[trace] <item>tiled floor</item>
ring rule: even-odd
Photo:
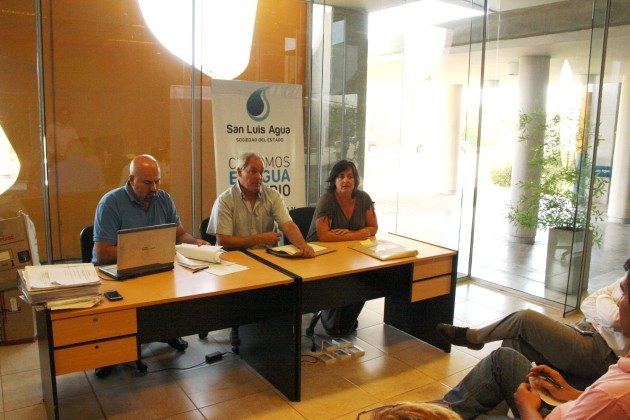
[[[229,350],[228,330],[211,333],[207,339],[201,340],[196,336],[187,337],[190,347],[185,353],[177,353],[165,344],[153,343],[143,347],[143,360],[149,365],[149,374],[137,374],[134,364],[119,365],[111,376],[104,380],[96,378],[93,371],[80,372],[58,377],[62,419],[247,419],[355,419],[358,411],[402,400],[432,400],[440,397],[460,380],[473,365],[499,345],[493,342],[479,352],[457,347],[448,354],[382,323],[383,299],[367,302],[359,320],[360,328],[351,340],[366,351],[364,356],[327,365],[310,358],[310,339],[304,336],[302,352],[302,402],[290,402],[236,356],[229,354],[221,361],[209,366],[201,364],[206,353]],[[46,418],[42,400],[37,343],[0,347],[1,396],[0,401],[0,418],[26,420]],[[519,297],[468,283],[458,284],[455,312],[456,324],[464,326],[480,326],[519,309],[531,308],[558,319],[562,316],[559,309],[523,300]],[[316,334],[324,335],[319,325]],[[304,325],[311,318],[304,316]]]

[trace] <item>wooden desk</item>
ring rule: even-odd
[[[138,360],[140,353],[140,344],[240,325],[239,333],[242,340],[240,355],[265,378],[291,400],[300,400],[299,355],[299,330],[294,327],[301,316],[296,312],[297,288],[292,278],[237,251],[226,254],[225,259],[249,267],[248,270],[219,277],[206,272],[193,273],[177,265],[173,271],[131,279],[123,282],[105,281],[101,290],[116,289],[123,295],[123,301],[103,303],[88,309],[51,311],[40,308],[36,311],[43,395],[49,418],[59,418],[56,382],[56,375]]]
[[[377,238],[389,240],[396,243],[418,249],[419,256],[388,261],[382,261],[348,248],[355,245],[360,241],[334,242],[317,242],[321,245],[337,250],[311,259],[277,257],[259,249],[248,252],[295,275],[301,284],[300,313],[316,312],[321,309],[336,307],[381,297],[386,297],[384,322],[448,352],[452,347],[439,336],[434,327],[439,322],[453,324],[457,259],[457,252],[452,250],[394,235],[377,234]]]

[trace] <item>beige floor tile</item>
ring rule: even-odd
[[[473,367],[470,367],[470,368],[460,371],[441,380],[440,382],[451,388],[455,387],[461,380],[463,380],[466,375]]]
[[[487,306],[504,313],[509,314],[517,311],[534,307],[539,305],[515,296],[498,292],[493,292],[493,293],[479,297],[474,298],[470,300],[481,305]]]
[[[95,370],[91,370],[85,371],[86,376],[89,381],[92,388],[97,392],[102,390],[127,384],[141,384],[147,382],[151,382],[159,378],[163,378],[169,376],[169,372],[142,373],[137,370],[135,363],[130,362],[113,366],[113,372],[106,378],[98,378],[95,374]],[[156,371],[161,368],[149,364],[150,366],[149,372]]]
[[[308,420],[329,419],[334,418],[348,413],[377,402],[378,400],[362,389],[358,387],[342,377],[332,374],[313,375],[307,380],[302,381],[302,402],[290,402],[290,405]]]
[[[21,372],[8,375],[3,375],[2,382],[2,391],[4,402],[4,408],[5,412],[16,410],[38,404],[42,402],[41,377],[39,369],[25,372]]]
[[[387,399],[383,401],[383,404],[394,404],[398,402],[411,401],[423,402],[441,399],[451,388],[439,382],[433,382],[426,385],[396,396]]]
[[[371,310],[379,314],[384,315],[385,298],[378,298],[380,299],[375,299],[367,301],[365,304],[364,308],[370,309]]]
[[[358,318],[358,330],[373,326],[383,324],[383,314],[364,307],[361,312]]]
[[[206,417],[198,410],[193,410],[186,412],[177,414],[172,416],[164,417],[164,419],[173,420],[206,420]]]
[[[178,384],[198,408],[250,395],[271,388],[269,384],[261,379],[255,374],[240,360],[233,360],[219,363],[202,369],[196,369],[178,374]]]
[[[363,328],[357,331],[357,337],[365,342],[386,353],[393,353],[414,345],[418,340],[399,330],[387,326],[383,324],[371,327]]]
[[[476,326],[506,317],[506,313],[499,311],[487,306],[470,301],[466,301],[459,304],[455,307],[454,317],[460,320],[464,320],[471,325]]]
[[[37,369],[39,369],[39,362],[38,343],[26,343],[7,346],[0,346],[0,371],[2,375],[6,375],[14,373],[27,371]]]
[[[227,350],[210,335],[204,339],[200,339],[197,334],[189,336],[183,337],[190,345],[184,352],[180,352],[170,347],[168,344],[160,342],[147,343],[146,348],[150,351],[150,355],[143,356],[143,362],[148,364],[152,361],[159,361],[162,367],[180,367],[178,368],[188,367],[201,362],[205,361],[205,355],[217,351],[224,352]]]
[[[265,391],[228,401],[205,407],[200,409],[201,413],[208,419],[264,419],[274,420],[278,419],[289,420],[300,420],[305,418],[272,390]]]
[[[152,381],[139,381],[97,391],[96,395],[108,419],[157,419],[193,410],[197,407],[193,403],[179,386],[174,378],[169,381],[159,378]]]
[[[398,359],[422,372],[435,380],[440,380],[446,377],[473,366],[480,360],[467,354],[454,347],[449,354],[423,343],[418,346],[410,349],[406,349],[396,353],[392,356]]]
[[[435,380],[395,358],[388,356],[384,356],[360,363],[356,361],[350,361],[347,363],[340,363],[335,371],[336,374],[343,377],[366,391],[378,399],[384,399],[423,386]]]
[[[468,300],[476,298],[494,293],[494,290],[475,284],[471,282],[462,282],[457,284],[456,289],[456,297],[461,299]]]
[[[92,394],[93,392],[85,372],[81,371],[56,377],[58,397],[61,398],[66,398],[88,393]]]
[[[59,406],[60,418],[64,420],[102,419],[105,419],[98,401],[93,393],[83,394],[65,398],[59,398]]]
[[[47,420],[47,416],[44,404],[40,402],[40,403],[23,408],[11,411],[5,412],[4,416],[0,417],[5,420]]]

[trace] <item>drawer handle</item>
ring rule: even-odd
[[[92,322],[95,323],[99,321],[99,319],[100,318],[96,317],[94,318],[93,318]]]
[[[99,349],[99,345],[95,345],[94,347],[95,349]]]

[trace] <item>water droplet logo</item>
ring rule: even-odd
[[[250,118],[255,121],[260,122],[265,120],[268,116],[270,112],[270,107],[269,102],[266,96],[266,91],[269,87],[265,87],[255,90],[249,97],[246,104],[247,111]]]

